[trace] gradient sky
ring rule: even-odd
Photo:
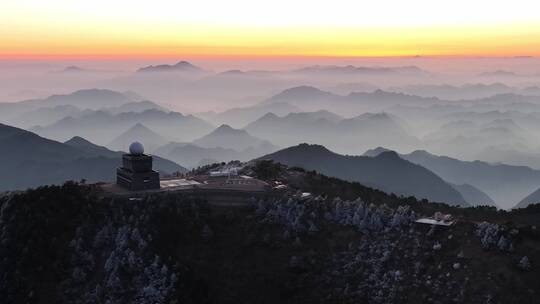
[[[319,1],[295,0],[231,0],[223,1],[195,0],[191,1],[173,0],[119,0],[1,0],[0,5],[0,58],[96,57],[127,58],[196,56],[206,57],[227,56],[249,57],[268,56],[482,56],[540,56],[540,0],[491,1],[483,0],[462,0],[446,1],[424,0],[380,0],[376,1],[346,0]]]

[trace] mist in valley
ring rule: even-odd
[[[431,171],[457,190],[471,186],[499,208],[511,208],[540,187],[540,59],[532,57],[480,58],[409,57],[405,58],[323,58],[239,60],[184,58],[180,60],[33,60],[0,62],[0,123],[25,130],[61,144],[77,136],[112,151],[125,151],[130,142],[141,141],[149,152],[189,169],[210,163],[234,160],[248,161],[302,143],[321,145],[336,154],[363,157],[377,157],[378,152],[390,150],[397,152],[401,158]]]

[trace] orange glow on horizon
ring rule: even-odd
[[[49,39],[33,39],[29,36],[22,40],[3,34],[4,38],[0,45],[0,58],[167,58],[184,57],[221,58],[234,57],[248,58],[273,57],[395,57],[424,56],[479,56],[498,57],[521,56],[540,56],[540,30],[530,31],[530,26],[528,32],[516,30],[512,32],[458,29],[416,29],[397,32],[380,31],[352,30],[344,31],[340,30],[321,32],[316,30],[292,32],[285,35],[280,29],[257,32],[224,32],[220,31],[203,33],[196,39],[188,37],[185,33],[158,35],[147,34],[135,35],[127,33],[121,38],[99,33],[94,33],[95,38],[78,39],[68,36],[47,37]],[[540,29],[540,25],[534,28]]]
[[[300,0],[295,4],[282,0],[265,4],[263,11],[246,0],[231,0],[230,4],[207,0],[182,3],[166,0],[156,0],[154,4],[142,1],[114,1],[96,0],[91,3],[77,0],[50,0],[46,2],[34,0],[7,0],[7,4],[0,4],[0,59],[48,59],[77,58],[94,59],[176,58],[180,57],[203,58],[248,58],[337,57],[341,58],[372,57],[448,56],[467,57],[476,56],[491,57],[540,56],[540,19],[535,14],[539,5],[533,0],[518,0],[511,6],[481,0],[474,2],[459,0],[442,9],[432,1],[414,0],[409,2],[386,0],[375,3],[361,3],[357,1],[337,0],[333,3]]]

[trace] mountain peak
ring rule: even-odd
[[[194,144],[201,147],[212,148],[220,147],[234,149],[238,151],[250,148],[257,148],[266,143],[265,141],[249,134],[246,130],[240,129],[235,129],[225,123],[208,134],[193,141]]]
[[[425,150],[416,150],[412,152],[408,155],[413,157],[415,156],[422,157],[436,157],[436,156],[432,154]]]
[[[152,65],[144,67],[141,68],[136,71],[139,72],[165,72],[163,71],[172,72],[180,72],[184,71],[188,72],[201,72],[204,70],[194,65],[187,61],[180,61],[173,65],[166,64],[158,65]]]
[[[261,119],[260,117],[259,120],[272,120],[277,119],[280,117],[275,114],[271,112],[266,113],[263,117],[262,115]]]
[[[353,119],[361,119],[380,120],[392,120],[392,119],[389,114],[388,114],[385,112],[373,113],[367,112],[352,118]]]
[[[157,133],[144,125],[142,123],[138,122],[126,131],[115,138],[108,146],[109,147],[115,150],[126,150],[129,145],[134,141],[138,141],[144,144],[150,153],[155,149],[167,143],[167,140]]]
[[[181,61],[177,62],[174,66],[184,68],[197,68],[197,67],[190,63],[191,62],[185,61]]]
[[[376,156],[374,157],[377,158],[381,159],[390,160],[401,159],[398,153],[394,151],[390,150],[388,150],[382,152]]]
[[[211,133],[212,134],[218,135],[233,134],[246,134],[248,133],[244,130],[239,129],[235,129],[230,126],[226,124],[223,124],[220,126]]]
[[[362,156],[375,157],[381,154],[382,153],[390,151],[392,151],[388,149],[380,146],[373,149],[367,150]]]
[[[479,76],[496,77],[494,76],[504,77],[513,76],[511,77],[518,76],[515,72],[503,70],[496,70],[494,71],[488,72],[484,72],[479,75]]]
[[[80,67],[72,65],[73,66],[68,66],[63,69],[63,72],[81,72],[86,71],[86,70]]]
[[[148,128],[141,123],[139,122],[138,122],[130,129],[134,130],[139,129],[143,129],[148,130]]]
[[[78,136],[75,136],[70,139],[64,142],[66,144],[72,146],[93,146],[94,144],[82,137]]]
[[[286,102],[293,101],[293,104],[300,102],[311,102],[319,100],[330,99],[336,98],[340,96],[334,94],[330,92],[324,91],[312,86],[303,85],[286,89],[275,95],[265,101],[271,103],[282,102]]]
[[[97,110],[102,108],[119,106],[132,101],[130,98],[116,91],[105,89],[92,88],[90,89],[82,89],[66,94],[58,94],[52,95],[44,99],[40,100],[40,106],[46,107],[48,106],[69,105],[78,107],[82,109],[90,109]]]
[[[327,93],[315,87],[311,86],[303,85],[304,86],[299,86],[290,88],[283,90],[281,94],[306,94],[311,95],[316,94]]]
[[[351,181],[355,181],[370,186],[374,187],[386,192],[402,195],[411,195],[437,202],[445,202],[451,204],[463,204],[465,201],[459,192],[450,186],[436,174],[420,166],[403,159],[395,151],[386,151],[375,157],[354,156],[337,154],[320,145],[301,144],[261,157],[261,159],[269,159],[286,165],[302,167],[307,170],[315,170],[323,174]]]
[[[93,88],[89,89],[84,89],[78,90],[68,95],[83,96],[93,96],[99,94],[119,95],[123,95],[121,93],[107,89],[104,89]]]
[[[294,152],[301,153],[304,155],[311,157],[317,155],[334,155],[335,153],[327,149],[325,146],[316,144],[301,143],[295,146],[290,147],[283,150],[280,150],[286,153],[289,152]]]
[[[148,138],[152,137],[161,138],[161,136],[154,131],[147,127],[143,124],[140,122],[138,122],[118,137],[127,136],[133,136],[137,137],[138,136]]]

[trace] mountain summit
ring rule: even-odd
[[[261,139],[251,135],[245,130],[232,128],[229,125],[223,124],[210,133],[200,138],[193,141],[193,144],[201,147],[212,148],[220,147],[234,149],[238,151],[250,148],[258,148],[262,146],[266,147],[268,151],[272,150],[273,145],[267,141]]]
[[[398,154],[392,151],[383,152],[375,157],[341,155],[333,152],[320,145],[300,144],[265,156],[260,159],[268,159],[291,166],[298,166],[310,170],[315,170],[323,174],[350,181],[355,181],[374,188],[390,193],[407,196],[414,196],[420,199],[424,198],[436,202],[445,202],[450,204],[468,206],[460,193],[434,173],[423,167],[400,158]]]
[[[113,181],[115,170],[121,163],[122,152],[114,152],[90,142],[80,137],[75,137],[63,143],[41,137],[33,133],[6,125],[0,124],[0,165],[3,169],[0,173],[0,191],[23,189],[50,184],[60,184],[68,180],[77,180],[85,179],[90,182],[107,181]],[[170,173],[178,171],[185,172],[184,168],[170,161],[160,158],[155,158],[155,168],[162,173]]]
[[[114,139],[108,146],[116,151],[126,151],[128,146],[134,141],[138,141],[143,143],[149,152],[152,152],[159,147],[167,143],[166,139],[162,137],[157,133],[145,126],[141,123],[137,123],[129,129]]]
[[[194,65],[189,62],[185,61],[179,61],[179,62],[173,65],[164,64],[160,65],[154,65],[156,66],[151,65],[149,66],[143,67],[137,70],[137,72],[203,72],[203,69]]]

